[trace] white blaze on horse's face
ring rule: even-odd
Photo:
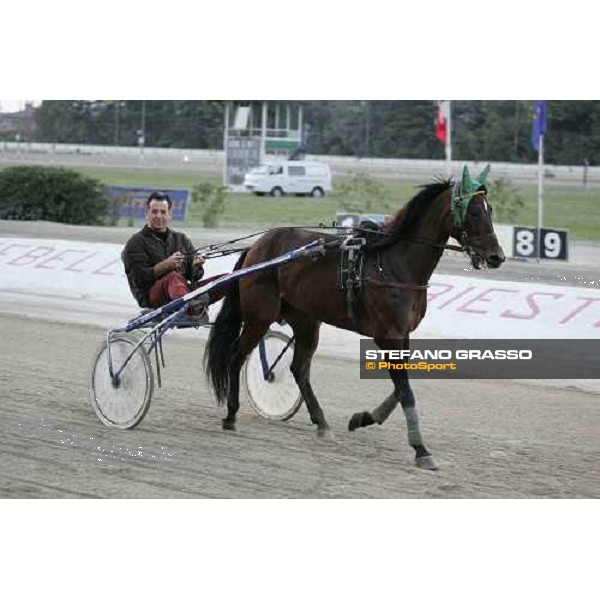
[[[480,269],[482,264],[486,264],[490,268],[498,268],[505,260],[505,256],[499,244],[493,228],[492,217],[492,208],[484,194],[473,199],[468,207],[466,228],[470,250],[471,263],[475,269]]]

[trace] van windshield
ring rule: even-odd
[[[255,168],[254,168],[249,172],[253,173],[251,174],[264,175],[269,173],[269,167],[267,166],[260,166]]]

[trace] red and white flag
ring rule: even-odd
[[[449,116],[449,100],[437,101],[437,111],[435,123],[436,133],[436,137],[444,144],[446,144],[448,138]]]

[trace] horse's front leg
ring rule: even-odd
[[[390,414],[394,411],[400,400],[400,394],[395,383],[391,372],[389,372],[390,376],[395,387],[394,391],[378,406],[372,412],[366,411],[355,413],[351,418],[348,425],[349,430],[353,431],[358,428],[362,427],[366,427],[376,423],[381,424],[386,421]],[[405,347],[405,343],[403,339],[374,339],[379,348],[388,350],[395,349],[400,350]]]
[[[437,470],[438,466],[425,446],[421,435],[415,399],[405,370],[400,371],[390,370],[389,374],[394,386],[394,391],[378,406],[371,412],[366,411],[354,414],[351,418],[348,426],[350,431],[376,423],[381,425],[389,416],[400,402],[407,422],[408,438],[409,443],[415,451],[415,461],[418,467],[430,470]],[[381,349],[409,349],[409,337],[403,339],[395,340],[374,340]]]
[[[395,392],[399,394],[400,400],[407,423],[408,439],[409,443],[415,451],[415,463],[420,468],[430,470],[436,470],[439,468],[431,455],[424,445],[419,425],[419,420],[414,396],[405,371],[400,371],[398,376],[392,375],[395,387]]]
[[[379,406],[377,406],[372,412],[366,411],[353,414],[349,422],[348,428],[351,432],[358,428],[369,426],[376,423],[381,424],[387,420],[387,419],[397,406],[399,399],[394,390]]]

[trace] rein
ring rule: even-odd
[[[460,194],[462,185],[455,185],[451,200],[451,211],[456,222],[460,224],[463,245],[449,244],[439,244],[431,241],[418,238],[404,238],[405,241],[429,245],[441,249],[459,252],[468,252],[468,240],[464,241],[464,213],[472,197],[481,194],[485,194],[485,190],[478,190],[472,193]],[[251,246],[246,246],[227,249],[226,247],[243,240],[249,239],[270,232],[273,228],[269,228],[221,243],[206,245],[194,249],[193,256],[201,254],[208,259],[248,250]],[[356,232],[382,236],[389,235],[384,232],[362,227],[345,227],[333,225],[329,226],[322,223],[316,225],[298,225],[276,228],[280,229],[325,229],[346,231],[350,229]],[[336,241],[326,243],[331,248],[336,247]],[[466,204],[462,203],[467,200]]]
[[[270,228],[223,242],[194,248],[193,256],[200,254],[207,259],[220,257],[249,250],[253,245],[231,248],[226,247],[238,242],[265,234],[273,230]],[[418,237],[405,237],[402,241],[422,244],[445,250],[470,253],[470,247],[469,242],[484,236],[468,239],[464,230],[462,230],[462,245],[452,244],[441,244]],[[276,228],[280,229],[324,229],[348,231],[350,229],[355,232],[381,236],[387,236],[385,232],[363,227],[344,227],[320,223],[307,225],[298,225]],[[482,189],[469,194],[453,196],[453,200],[456,204],[456,208],[460,211],[463,200],[470,200],[476,195],[485,193]],[[334,249],[342,245],[342,238],[325,242],[325,249]],[[405,286],[409,284],[403,284],[397,287]]]
[[[232,244],[270,232],[274,228],[269,228],[244,236],[220,243],[197,247],[191,255],[196,255],[201,254],[207,259],[215,258],[249,250],[253,245],[249,245],[233,248],[225,248]],[[386,233],[368,228],[358,227],[327,226],[322,223],[316,225],[299,225],[283,227],[278,227],[275,229],[320,229],[341,230],[346,231],[350,229],[356,232],[374,234],[380,236],[388,235]],[[403,238],[407,241],[425,244],[435,247],[460,252],[466,251],[463,247],[453,244],[441,244],[418,238]],[[335,249],[343,242],[341,234],[339,239],[327,241],[325,244],[325,249]]]
[[[333,226],[327,226],[322,223],[315,225],[298,225],[265,229],[254,233],[237,238],[224,242],[202,246],[195,248],[193,253],[184,253],[187,255],[191,255],[195,256],[200,254],[207,259],[219,257],[248,250],[253,246],[251,245],[227,249],[226,247],[243,240],[249,239],[269,232],[275,229],[320,229],[347,230],[349,227]],[[342,239],[329,241],[325,243],[325,248],[331,249],[342,243]],[[352,228],[357,230],[362,228]]]
[[[420,238],[416,238],[404,238],[403,241],[407,241],[431,246],[437,248],[459,252],[466,252],[465,246],[462,246],[454,244],[441,244],[433,242],[432,241]]]

